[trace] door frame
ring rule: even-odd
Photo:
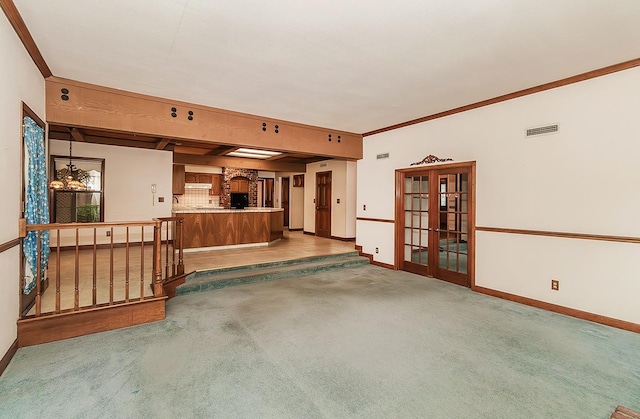
[[[288,228],[290,223],[290,201],[291,197],[290,182],[290,177],[281,177],[281,189],[280,204],[284,211],[284,217],[283,226]],[[286,204],[285,208],[285,199],[284,201],[285,195],[287,199]]]
[[[404,254],[404,180],[407,175],[427,171],[433,171],[436,175],[449,170],[464,169],[469,169],[469,183],[468,222],[468,282],[467,286],[475,290],[475,254],[476,232],[476,161],[429,165],[395,170],[395,191],[394,242],[394,270],[400,270],[403,264]],[[450,282],[447,278],[436,278]]]
[[[315,209],[315,235],[320,237],[331,238],[332,220],[332,176],[332,171],[328,170],[330,171],[316,172],[315,187],[315,197],[314,201]],[[328,224],[329,234],[326,236],[319,236],[318,233],[319,215],[318,217],[319,209],[319,202],[318,195],[319,183],[319,179],[320,175],[328,175],[329,182],[328,197],[328,211],[329,215]]]

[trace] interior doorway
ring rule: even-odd
[[[315,201],[316,205],[315,222],[315,235],[319,237],[331,238],[331,193],[332,171],[326,172],[318,172],[316,175],[316,194]]]
[[[288,228],[290,219],[290,203],[289,205],[290,199],[289,200],[290,192],[290,177],[282,177],[281,200],[281,205],[284,210],[284,219],[283,226]]]
[[[444,280],[467,287],[472,286],[474,275],[475,197],[475,162],[470,162],[399,170],[396,171],[396,260],[399,269]]]

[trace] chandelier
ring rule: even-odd
[[[55,171],[55,179],[50,182],[49,188],[56,190],[85,190],[86,186],[85,182],[89,175],[86,171],[76,168],[72,161],[72,142],[69,140],[69,162],[65,168]]]

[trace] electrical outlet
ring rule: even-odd
[[[111,231],[109,230],[106,231],[106,236],[109,237],[111,236]]]
[[[557,291],[559,290],[559,280],[552,279],[551,282],[551,289]]]
[[[158,202],[163,203],[164,201],[164,197],[158,197]]]
[[[363,205],[363,211],[366,211],[366,205],[367,204]]]
[[[375,253],[378,254],[379,253],[379,249],[377,246],[375,249]]]

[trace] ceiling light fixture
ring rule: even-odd
[[[66,167],[55,171],[55,179],[49,184],[49,188],[57,190],[85,190],[87,185],[83,182],[88,176],[87,172],[81,169],[77,169],[72,160],[72,143],[70,139],[69,144],[69,162]]]
[[[227,156],[242,157],[258,159],[266,159],[283,154],[280,152],[256,149],[242,148],[238,148],[238,149],[228,153]]]

